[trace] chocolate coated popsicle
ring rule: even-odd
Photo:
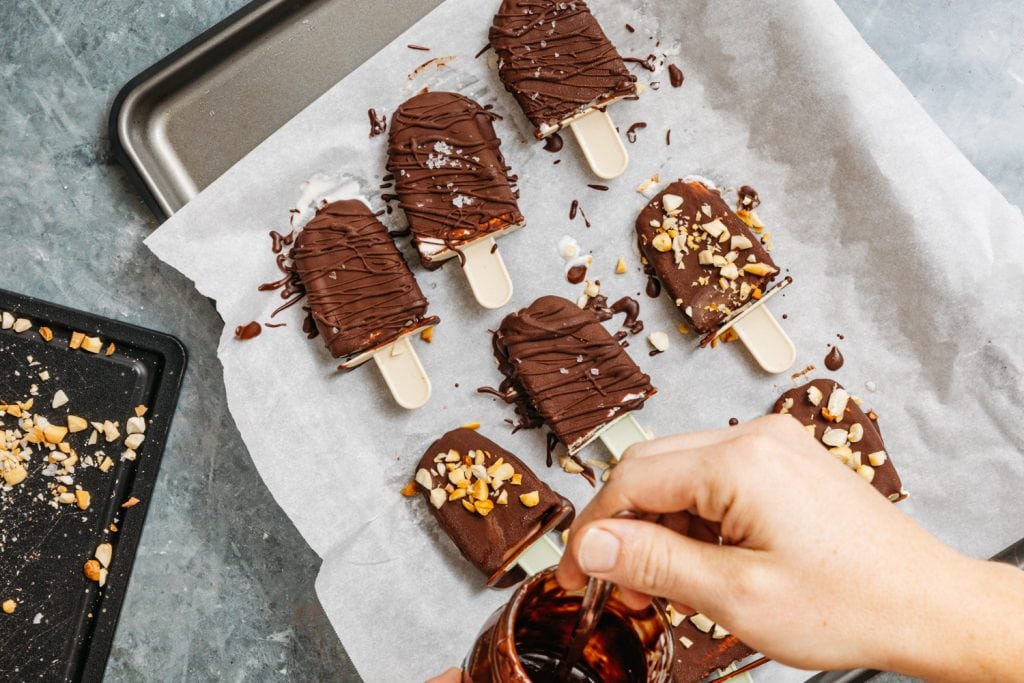
[[[575,511],[571,503],[548,487],[517,457],[474,430],[461,428],[446,433],[428,448],[419,461],[416,477],[421,492],[435,518],[463,555],[488,578],[488,585],[499,587],[511,585],[525,578],[523,570],[514,565],[516,558],[548,531],[567,528],[574,518]]]
[[[419,328],[436,324],[439,318],[426,316],[428,302],[386,228],[363,202],[358,200],[343,200],[324,205],[297,236],[291,255],[293,266],[304,286],[312,316],[333,357],[350,359],[385,345]]]
[[[773,412],[791,415],[807,427],[808,431],[837,457],[869,482],[890,500],[896,502],[906,497],[900,478],[887,452],[877,423],[866,415],[843,387],[831,380],[817,379],[805,385],[785,392],[774,405]]]
[[[755,650],[751,649],[734,636],[722,630],[701,614],[684,615],[670,608],[669,614],[674,640],[674,659],[672,673],[672,683],[699,683],[717,670],[725,668],[754,654]]]
[[[680,180],[672,183],[645,207],[635,223],[639,246],[648,275],[658,280],[679,309],[698,332],[710,332],[723,322],[727,316],[744,304],[759,297],[779,271],[770,256],[744,221],[735,214],[722,198],[718,190],[709,188],[701,182]]]
[[[407,216],[422,263],[427,268],[438,268],[443,260],[455,256],[458,250],[481,238],[509,231],[526,224],[517,204],[518,192],[514,187],[515,180],[500,151],[500,142],[491,124],[498,116],[467,97],[450,92],[427,92],[415,96],[401,105],[392,117],[387,167],[394,176],[401,207]]]
[[[636,79],[628,70],[623,60],[583,1],[531,0],[504,0],[494,19],[489,39],[499,59],[499,75],[506,88],[516,99],[535,128],[535,136],[539,139],[556,132],[574,118],[596,109],[605,107],[621,99],[638,97]]]
[[[544,296],[528,307],[505,318],[494,336],[494,350],[500,369],[506,378],[499,389],[508,397],[515,398],[522,423],[526,426],[547,425],[572,454],[588,442],[605,426],[627,412],[640,409],[647,398],[656,392],[650,381],[614,338],[601,324],[593,310],[582,309],[560,296]]]

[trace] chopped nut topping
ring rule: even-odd
[[[679,640],[683,647],[687,649],[691,648],[693,645],[693,641],[685,636],[679,636]]]
[[[99,562],[93,558],[85,562],[83,569],[85,575],[88,580],[96,582],[100,581],[100,572],[102,568]]]
[[[792,397],[788,397],[784,400],[780,410],[780,414],[788,414],[792,407],[794,402]]]
[[[528,493],[519,495],[519,498],[522,504],[527,507],[530,508],[534,507],[539,504],[540,500],[539,491],[533,491]]]
[[[103,568],[109,568],[112,557],[112,546],[109,542],[98,545],[95,551],[94,556],[99,562]]]
[[[85,510],[90,507],[91,499],[91,494],[87,491],[83,490],[79,490],[74,493],[78,509]]]
[[[670,344],[668,336],[665,332],[659,331],[655,331],[648,336],[648,340],[652,347],[659,352],[664,352],[668,350]]]
[[[875,472],[874,468],[868,465],[861,465],[856,468],[856,473],[869,483],[873,480]]]
[[[433,478],[430,472],[424,468],[420,468],[416,473],[414,481],[427,490],[431,490],[433,487]]]
[[[431,490],[430,495],[430,503],[436,508],[440,509],[447,499],[447,494],[443,488],[436,488]]]
[[[434,327],[427,327],[420,332],[420,337],[424,342],[428,343],[432,343],[434,331]]]
[[[662,196],[662,207],[666,213],[675,211],[681,207],[683,203],[683,198],[677,195],[667,193]]]
[[[53,340],[53,334],[52,330],[48,327],[40,327],[38,331],[40,336],[44,341],[49,342]]]
[[[863,437],[864,432],[863,425],[859,422],[851,424],[848,435],[848,440],[852,443],[858,443]]]
[[[626,262],[624,258],[620,257],[617,261],[615,271],[616,274],[625,274],[627,271],[627,266]]]
[[[876,467],[880,467],[885,464],[887,457],[886,451],[883,450],[869,453],[867,457],[871,466]]]
[[[827,426],[822,437],[822,441],[825,445],[834,447],[847,445],[848,439],[848,434],[847,430],[828,427]]]
[[[836,387],[828,398],[826,419],[830,419],[835,422],[842,422],[849,399],[849,394],[842,388]]]
[[[19,334],[31,329],[32,325],[31,321],[25,318],[17,318],[13,324],[13,331]]]
[[[716,624],[713,631],[712,636],[713,639],[723,639],[730,634],[725,628],[717,624]]]
[[[759,276],[767,276],[777,272],[777,269],[764,263],[749,263],[744,265],[744,271]]]
[[[81,349],[90,353],[99,354],[103,346],[102,340],[98,337],[92,337],[86,336],[81,343]]]
[[[699,630],[704,633],[709,633],[714,626],[714,622],[706,616],[700,613],[697,613],[689,617],[692,624]]]
[[[660,252],[669,252],[672,248],[672,238],[666,233],[659,233],[652,239],[652,246]]]
[[[137,498],[133,496],[126,501],[120,507],[126,509],[131,508],[138,504],[141,501]]]
[[[11,599],[6,599],[2,605],[2,609],[5,614],[13,614],[17,608],[17,604],[15,600]]]

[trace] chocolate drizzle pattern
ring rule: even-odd
[[[582,310],[565,298],[545,295],[523,310],[507,316],[494,336],[494,348],[501,372],[506,376],[499,389],[508,401],[515,401],[522,426],[531,427],[546,423],[572,453],[597,430],[625,412],[640,409],[647,398],[656,392],[650,381],[600,322],[593,310]]]
[[[288,283],[293,286],[296,278],[307,298],[311,316],[334,358],[350,357],[394,341],[404,333],[439,322],[436,317],[425,317],[428,303],[411,272],[385,228],[366,205],[357,200],[343,200],[324,206],[296,237],[295,245],[287,256],[290,261]]]
[[[397,198],[408,219],[423,265],[428,268],[438,268],[445,252],[452,251],[489,234],[525,223],[517,203],[516,177],[511,175],[500,150],[500,142],[491,124],[498,116],[467,97],[448,92],[427,92],[409,99],[392,116],[387,169],[395,177]]]
[[[536,128],[535,134],[538,139],[558,130],[565,121],[592,108],[599,108],[621,98],[637,98],[636,78],[628,71],[623,60],[583,1],[561,2],[554,0],[504,0],[494,19],[489,38],[499,58],[499,74],[506,88],[516,99],[526,115]]]

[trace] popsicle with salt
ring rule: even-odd
[[[429,269],[439,268],[446,260],[458,257],[477,301],[486,308],[499,308],[512,297],[512,282],[497,247],[495,238],[524,226],[525,220],[519,209],[515,180],[500,151],[500,142],[492,126],[497,115],[466,96],[448,92],[426,92],[417,95],[402,104],[393,115],[389,140],[387,168],[394,177],[400,205],[407,217],[422,264]]]
[[[504,0],[494,18],[490,33],[490,42],[499,58],[499,77],[535,127],[535,137],[543,139],[567,127],[572,130],[591,169],[598,177],[609,179],[620,176],[628,165],[628,154],[617,130],[606,109],[619,100],[639,97],[636,79],[628,70],[623,60],[583,0],[568,2],[553,0]]]

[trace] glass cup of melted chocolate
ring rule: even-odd
[[[564,591],[555,580],[555,571],[553,567],[528,579],[517,589],[508,603],[493,614],[484,626],[463,666],[463,683],[666,683],[670,681],[673,653],[671,627],[664,610],[654,605],[636,612],[620,602],[613,592],[602,613],[593,635],[587,643],[579,660],[568,672],[559,671],[559,666],[567,655],[574,628],[578,620],[583,591]]]

